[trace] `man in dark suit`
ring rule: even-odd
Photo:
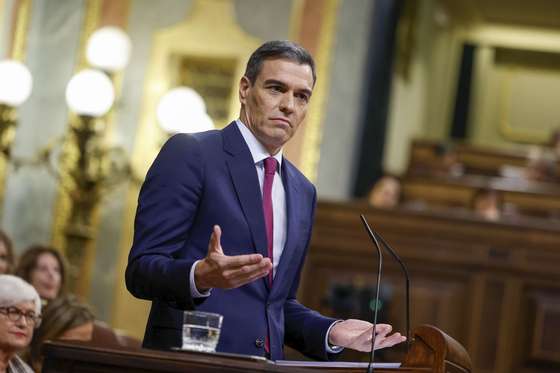
[[[283,345],[287,344],[314,358],[327,360],[344,347],[365,351],[371,350],[372,324],[359,320],[337,320],[325,317],[301,304],[295,299],[301,271],[310,239],[316,198],[315,188],[282,154],[282,147],[294,134],[305,116],[316,78],[313,58],[300,46],[284,40],[265,43],[252,54],[239,86],[240,118],[222,130],[172,137],[164,146],[148,172],[140,194],[136,216],[134,240],[126,273],[127,286],[132,295],[153,301],[144,339],[144,347],[167,348],[181,345],[182,311],[188,309],[216,312],[225,316],[217,351],[267,356],[274,360],[283,358]],[[390,335],[390,325],[377,325],[376,348],[391,346],[405,339],[398,333]]]

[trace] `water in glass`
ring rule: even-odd
[[[208,326],[189,324],[183,324],[183,335],[182,348],[195,351],[210,352],[214,352],[218,343],[220,334],[220,328],[217,328]]]

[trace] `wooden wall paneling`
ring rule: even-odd
[[[412,290],[412,327],[427,321],[441,327],[465,346],[471,355],[475,372],[509,373],[558,372],[560,368],[555,362],[557,350],[557,331],[550,332],[549,328],[559,324],[560,280],[560,228],[554,225],[544,225],[537,219],[514,223],[492,223],[460,215],[446,214],[437,211],[385,210],[371,208],[362,203],[348,203],[320,202],[304,277],[308,277],[300,299],[305,304],[331,313],[333,307],[326,302],[334,285],[341,284],[361,288],[374,285],[377,255],[359,220],[359,213],[365,213],[371,226],[385,238],[399,253],[410,269]],[[404,287],[401,273],[395,262],[386,253],[382,284],[385,309],[381,311],[382,319],[390,322],[399,330],[404,330]],[[395,356],[396,348],[383,353],[387,357]],[[540,332],[536,325],[543,325]]]
[[[504,280],[504,296],[501,304],[500,317],[495,320],[499,324],[498,347],[496,359],[496,372],[508,373],[514,371],[516,371],[512,357],[512,350],[514,349],[515,339],[519,333],[516,330],[515,325],[522,326],[519,322],[520,318],[520,309],[519,304],[521,296],[522,280],[519,276],[514,276],[507,274],[504,276],[497,277],[496,281]]]
[[[482,371],[489,372],[494,372],[497,354],[498,345],[498,339],[500,330],[501,306],[504,296],[504,283],[492,280],[487,280],[485,286],[483,298],[482,313],[480,324],[476,326],[482,332],[478,340],[477,353],[477,359],[475,363]]]
[[[512,339],[513,343],[511,352],[515,358],[512,369],[522,372],[560,372],[560,339],[557,334],[560,329],[560,282],[531,281],[524,283],[519,302],[519,313],[518,328],[514,328],[516,333]]]
[[[560,364],[560,337],[557,335],[560,330],[560,300],[558,294],[555,297],[542,295],[535,299],[536,303],[534,336],[531,341],[531,357],[541,360],[548,361],[553,363]]]
[[[485,331],[476,326],[481,325],[483,317],[483,309],[486,275],[482,273],[475,273],[471,278],[471,292],[468,303],[470,315],[467,325],[468,331],[468,340],[465,346],[471,357],[472,362],[477,366],[475,362],[479,360],[477,348],[479,339],[484,338],[480,335]]]

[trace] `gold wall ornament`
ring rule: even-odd
[[[17,122],[16,108],[8,106],[4,104],[0,104],[0,154],[2,154],[4,161],[11,158],[11,147],[15,134],[15,129]]]
[[[95,251],[86,249],[94,242],[97,214],[102,197],[110,192],[112,187],[124,181],[134,179],[133,174],[126,157],[119,158],[115,156],[119,149],[107,147],[103,140],[104,125],[103,120],[88,116],[80,116],[70,124],[71,130],[64,151],[60,154],[58,172],[60,177],[63,190],[70,202],[69,211],[69,217],[64,228],[64,247],[70,266],[68,283],[73,285],[75,293],[83,295],[87,294],[90,286],[92,266],[90,264],[94,257]]]
[[[2,210],[4,199],[5,183],[5,173],[11,154],[11,146],[15,135],[16,117],[16,109],[0,103],[0,176],[0,212]]]
[[[104,176],[102,168],[103,154],[98,148],[98,135],[102,131],[100,123],[93,117],[82,117],[78,120],[71,121],[71,132],[67,147],[60,160],[60,168],[64,174],[62,184],[70,201],[69,216],[64,231],[64,250],[70,266],[68,273],[69,282],[73,287],[73,291],[78,294],[86,294],[89,286],[89,267],[86,262],[91,258],[92,250],[86,250],[93,240],[93,221],[100,198],[100,191]]]
[[[31,10],[32,0],[19,0],[17,3],[16,23],[14,26],[14,31],[11,52],[11,58],[20,61],[24,61],[25,59],[29,25],[31,14]]]
[[[237,92],[238,79],[243,75],[246,61],[252,52],[260,45],[261,41],[245,32],[236,21],[232,0],[196,0],[193,5],[186,19],[181,23],[155,31],[153,35],[153,45],[143,90],[142,111],[132,158],[133,168],[145,174],[160,148],[162,141],[167,135],[163,134],[156,121],[156,110],[159,99],[170,89],[179,83],[180,65],[177,61],[196,61],[207,60],[214,64],[227,63],[227,77],[233,71],[234,80],[232,92]],[[140,338],[143,334],[149,304],[134,299],[127,291],[124,282],[118,282],[116,286],[113,303],[113,326],[127,331]],[[118,272],[115,278],[124,278],[124,272],[133,236],[134,214],[136,210],[139,187],[131,184],[128,194],[126,207],[127,215],[123,220],[122,235],[119,249]],[[227,107],[228,118],[225,123],[216,123],[220,128],[237,117],[239,112],[239,102],[236,94],[231,94]],[[225,90],[221,79],[219,98],[223,101]]]

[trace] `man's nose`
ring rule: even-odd
[[[285,93],[287,94],[284,94],[280,103],[280,109],[283,113],[288,114],[293,112],[294,110],[294,100],[293,96],[289,93]]]

